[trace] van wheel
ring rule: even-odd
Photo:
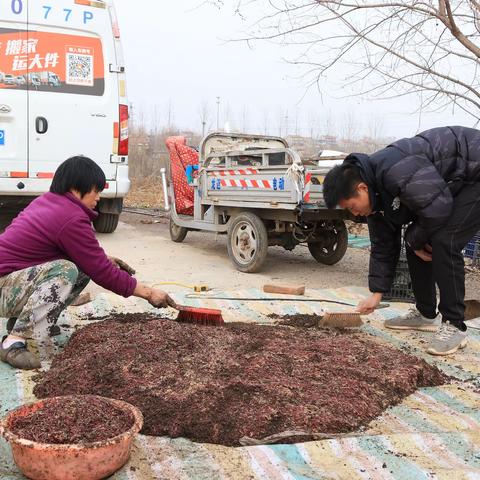
[[[268,243],[268,234],[264,223],[258,216],[250,212],[245,212],[237,216],[232,220],[228,230],[228,234],[227,247],[229,256],[237,269],[242,272],[249,273],[258,272],[263,266],[267,257]]]
[[[113,233],[116,229],[118,225],[119,218],[119,214],[105,213],[99,213],[98,217],[92,222],[96,231],[100,233]]]
[[[327,265],[333,265],[340,261],[344,256],[347,250],[348,244],[348,232],[344,220],[333,221],[333,225],[328,229],[323,232],[321,241],[308,243],[308,249],[317,262]]]
[[[177,225],[170,217],[170,222],[169,226],[170,236],[171,240],[176,243],[182,243],[185,238],[188,232],[188,229],[184,227]]]

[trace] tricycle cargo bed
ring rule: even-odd
[[[344,219],[349,217],[344,211],[337,209],[327,209],[323,201],[322,186],[324,177],[332,167],[303,162],[297,152],[289,147],[284,139],[276,137],[216,133],[208,136],[201,142],[197,165],[195,151],[187,147],[183,138],[175,137],[166,140],[172,158],[168,171],[169,197],[165,199],[167,207],[171,205],[171,232],[173,241],[183,241],[188,230],[203,230],[229,234],[228,249],[234,263],[239,270],[248,272],[259,271],[266,257],[266,248],[270,245],[280,245],[290,250],[300,243],[306,243],[313,255],[319,262],[329,264],[335,263],[343,257],[347,246],[347,237]]]

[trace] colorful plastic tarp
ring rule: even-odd
[[[409,305],[393,303],[391,308],[380,310],[371,316],[362,329],[398,347],[406,347],[413,353],[436,365],[452,378],[452,383],[441,387],[421,389],[373,421],[366,430],[341,438],[290,445],[275,445],[235,448],[193,443],[186,439],[154,438],[140,435],[135,443],[129,464],[110,478],[117,480],[148,480],[152,479],[179,480],[261,480],[380,479],[401,480],[446,479],[480,479],[480,329],[469,329],[470,341],[467,348],[451,357],[441,358],[432,357],[422,351],[431,334],[383,330],[382,325],[383,319],[407,312]],[[321,313],[322,305],[317,303],[291,302],[238,302],[229,300],[195,299],[179,290],[174,296],[178,302],[223,309],[225,320],[272,323],[269,314]],[[82,318],[93,316],[100,318],[113,311],[146,311],[151,309],[145,302],[101,294],[91,304],[69,309],[68,314],[72,326],[86,325],[88,321]],[[32,372],[16,372],[3,363],[0,367],[0,414],[32,399]],[[354,302],[366,295],[366,290],[357,287],[332,290],[307,290],[306,296]],[[0,440],[0,479],[5,480],[19,480],[23,478],[13,463],[8,445]],[[68,340],[69,333],[65,332],[53,341],[49,340],[38,349],[45,369],[52,355]],[[254,289],[219,293],[239,297],[262,297],[264,292]]]

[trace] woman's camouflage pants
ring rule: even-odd
[[[34,331],[34,325],[36,332],[35,337],[40,336],[40,329],[46,331],[48,327],[54,325],[62,311],[75,299],[86,286],[90,279],[71,262],[66,260],[57,260],[10,273],[0,278],[0,317],[17,319],[11,333],[25,338],[32,338]]]

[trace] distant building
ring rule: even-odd
[[[320,148],[329,149],[335,150],[339,148],[337,136],[331,135],[323,135],[318,137],[318,143]]]
[[[314,156],[320,147],[318,140],[309,137],[305,137],[298,135],[288,135],[286,139],[290,147],[297,151],[302,158],[310,158]]]

